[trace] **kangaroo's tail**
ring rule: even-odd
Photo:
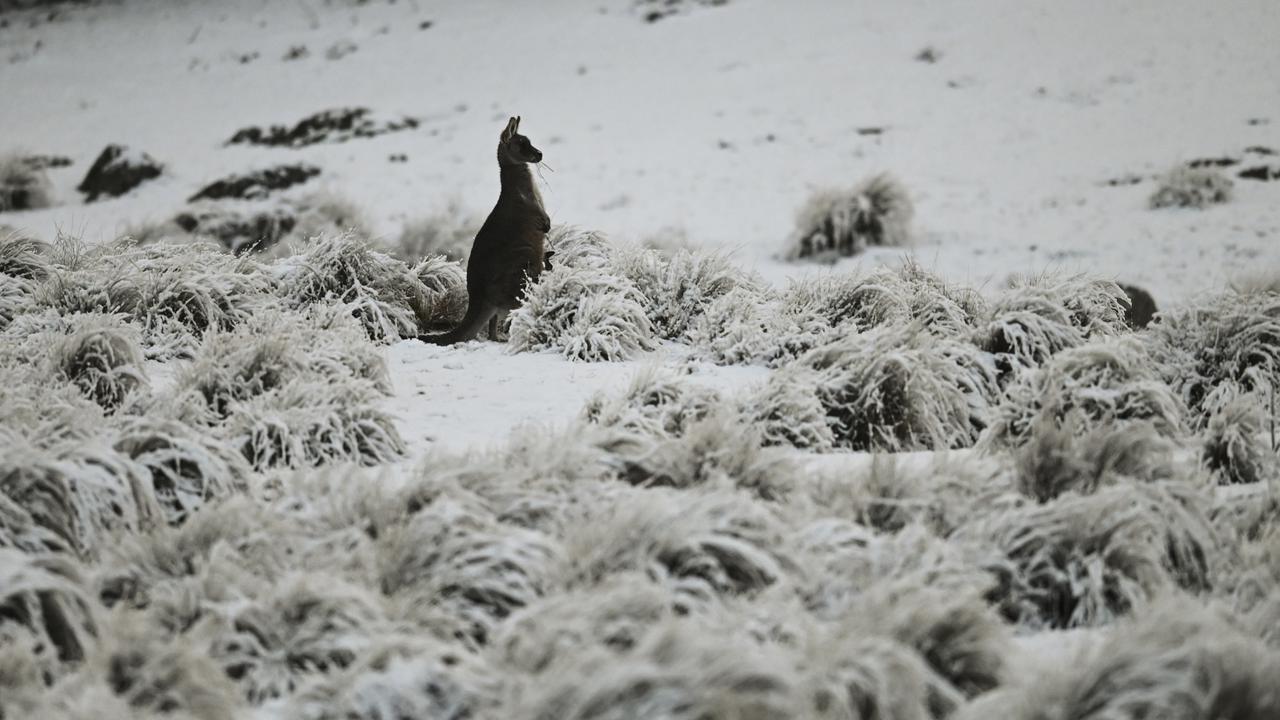
[[[453,330],[439,334],[423,334],[418,336],[419,341],[440,345],[449,345],[473,339],[485,326],[496,311],[477,302],[471,302],[464,317]]]

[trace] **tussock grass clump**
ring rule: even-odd
[[[17,317],[35,309],[34,292],[34,284],[28,281],[0,274],[0,331],[4,331]]]
[[[1005,396],[994,410],[991,427],[982,441],[990,446],[1020,446],[1030,438],[1034,428],[1043,425],[1073,428],[1083,433],[1093,427],[1129,421],[1147,421],[1162,434],[1173,438],[1184,431],[1184,406],[1159,376],[1142,343],[1134,338],[1097,340],[1059,353],[1043,367],[1023,373],[1007,388]]]
[[[1165,381],[1190,409],[1193,427],[1202,428],[1219,408],[1239,395],[1253,393],[1269,398],[1280,386],[1280,295],[1268,292],[1222,294],[1164,313],[1161,322],[1149,331],[1152,356],[1160,359],[1160,370]]]
[[[722,401],[717,391],[680,378],[674,373],[654,365],[637,373],[626,390],[613,398],[600,391],[589,400],[583,410],[583,416],[587,421],[611,428],[620,428],[657,437],[682,435],[691,424],[709,415]]]
[[[414,608],[411,618],[430,626],[438,622],[431,614],[436,612],[447,617],[455,639],[477,647],[487,644],[497,626],[515,610],[528,606],[548,591],[565,554],[560,542],[545,533],[499,523],[482,510],[467,507],[446,496],[415,512],[403,525],[392,529],[378,539],[380,587],[385,594]]]
[[[142,353],[134,330],[113,316],[79,316],[72,321],[72,332],[56,342],[50,350],[53,364],[60,377],[80,388],[85,395],[108,411],[116,409],[130,393],[147,384],[146,376],[142,366]]]
[[[688,331],[688,337],[698,357],[720,365],[756,364],[777,367],[787,363],[823,342],[831,332],[830,324],[822,317],[793,310],[775,297],[743,288],[736,288],[711,303],[701,316],[695,318]]]
[[[1043,720],[1049,718],[1165,718],[1169,720],[1206,720],[1213,718],[1260,720],[1280,715],[1280,695],[1275,690],[1274,678],[1280,675],[1280,661],[1275,653],[1246,635],[1214,611],[1182,598],[1157,604],[1114,629],[1102,642],[1088,644],[1055,672],[1038,673],[1023,685],[1002,689],[963,709],[956,720],[977,720],[996,716],[1013,720]]]
[[[391,417],[375,406],[372,400],[378,395],[371,385],[357,381],[336,385],[329,381],[293,380],[234,405],[227,419],[225,431],[255,469],[283,466],[292,468],[309,467],[340,461],[349,461],[367,465],[376,465],[399,460],[405,454],[405,445]]]
[[[391,633],[391,624],[383,606],[383,598],[374,591],[356,586],[326,574],[292,574],[282,579],[260,598],[239,607],[228,617],[216,623],[209,657],[220,666],[227,676],[237,681],[246,699],[253,705],[292,695],[312,677],[337,673],[350,666]]]
[[[17,231],[6,231],[0,227],[0,274],[13,278],[37,282],[47,278],[51,270],[48,245]]]
[[[1278,476],[1280,461],[1270,443],[1266,422],[1267,418],[1259,398],[1245,396],[1234,399],[1210,416],[1202,441],[1202,459],[1206,466],[1222,484],[1241,484],[1265,482]]]
[[[25,553],[13,548],[0,547],[0,605],[5,611],[0,618],[0,647],[11,648],[24,647],[29,654],[31,680],[60,678],[66,669],[83,660],[99,641],[100,625],[95,603],[87,591],[79,567],[69,558],[59,555]],[[0,708],[4,707],[4,699],[0,699]]]
[[[1000,583],[988,596],[1008,619],[1030,628],[1065,628],[1104,625],[1178,586],[1195,592],[1210,588],[1210,569],[1218,551],[1218,539],[1206,516],[1208,501],[1189,486],[1176,483],[1129,483],[1102,488],[1084,496],[1070,492],[1043,504],[1004,504],[980,515],[957,531],[957,536],[995,546],[1000,555],[985,561]]]
[[[156,417],[134,417],[126,421],[114,443],[116,449],[144,468],[149,475],[154,494],[162,509],[167,523],[173,525],[181,524],[193,512],[207,502],[246,489],[249,468],[242,457],[220,439],[196,431],[183,423]]]
[[[424,258],[413,267],[412,272],[421,284],[423,292],[414,301],[414,308],[423,330],[448,330],[456,326],[464,317],[469,302],[464,269],[459,263],[438,255]]]
[[[297,255],[277,263],[284,295],[298,308],[317,303],[342,304],[363,324],[370,338],[377,342],[393,342],[405,337],[417,337],[419,330],[419,319],[415,313],[415,299],[423,293],[420,281],[403,262],[372,249],[368,241],[348,233],[321,237],[314,240]]]
[[[972,346],[933,336],[916,324],[884,326],[814,349],[800,361],[821,375],[816,394],[825,409],[839,446],[857,450],[882,450],[895,451],[971,447],[986,424],[987,407],[996,394],[996,375]]]
[[[1088,428],[1073,427],[1082,422],[1078,416],[1071,416],[1063,427],[1048,425],[1033,428],[1029,440],[1013,453],[1015,483],[1020,493],[1043,504],[1068,492],[1089,494],[1104,486],[1126,481],[1152,482],[1173,479],[1179,475],[1171,459],[1174,446],[1152,426],[1144,423],[1105,424]]]
[[[985,311],[984,302],[976,293],[951,286],[910,260],[895,269],[880,268],[865,276],[850,274],[827,275],[792,283],[784,295],[784,303],[792,313],[807,315],[818,314],[834,327],[849,327],[860,330],[896,323],[916,322],[933,333],[946,336],[958,336],[967,333]]]
[[[886,587],[871,589],[851,605],[842,621],[843,630],[853,635],[890,637],[916,651],[932,671],[967,700],[1003,686],[1011,673],[1005,662],[1012,648],[1011,633],[997,613],[985,603],[977,592],[957,592],[924,586],[910,582],[889,582]]]
[[[53,203],[53,195],[52,186],[44,170],[17,155],[9,154],[0,157],[0,212],[40,209],[50,207]]]
[[[1022,370],[1041,366],[1061,350],[1080,346],[1090,339],[1121,334],[1125,329],[1125,308],[1127,301],[1123,290],[1113,282],[1076,277],[1062,279],[1046,275],[1018,279],[995,304],[975,336],[978,346],[995,356],[1005,380]]]
[[[572,225],[554,225],[548,234],[545,243],[545,250],[555,253],[554,267],[600,266],[609,264],[614,256],[615,249],[603,232],[587,230]]]
[[[766,500],[779,500],[790,491],[797,469],[789,457],[762,447],[763,441],[758,430],[741,426],[740,415],[725,408],[687,424],[679,436],[640,436],[612,444],[609,448],[620,479],[638,486],[687,488],[725,482],[731,483]]]
[[[741,410],[749,425],[758,429],[763,444],[769,446],[786,446],[819,452],[835,447],[836,439],[823,405],[815,391],[821,378],[817,372],[797,365],[783,368],[772,373],[768,380],[741,400]]]
[[[293,696],[283,716],[291,720],[388,720],[392,718],[459,718],[491,716],[498,704],[502,682],[471,654],[451,645],[415,638],[385,642],[371,649],[349,667],[333,677],[315,683]]]
[[[391,251],[393,255],[411,264],[431,256],[442,256],[448,260],[461,263],[467,259],[474,239],[484,221],[483,217],[467,212],[456,202],[450,202],[437,212],[406,222]]]
[[[786,254],[787,259],[812,258],[831,261],[839,257],[859,254],[869,246],[902,246],[908,243],[914,207],[904,187],[889,174],[883,173],[867,179],[849,191],[827,189],[814,194],[799,211],[796,222],[796,230],[791,237]]]
[[[117,614],[110,617],[102,641],[79,670],[50,689],[38,717],[187,718],[194,720],[234,720],[245,711],[232,685],[196,643],[187,638],[166,636],[145,625],[137,617]]]
[[[42,534],[49,549],[69,549],[83,557],[94,557],[113,532],[128,530],[135,531],[153,526],[161,513],[144,470],[100,441],[67,442],[51,448],[40,447],[15,434],[0,431],[0,437],[6,441],[7,450],[0,462],[0,491],[29,515],[32,522],[47,532]]]
[[[1157,188],[1147,201],[1151,210],[1172,207],[1203,209],[1215,204],[1226,203],[1232,199],[1234,182],[1220,172],[1210,168],[1194,168],[1182,166],[1174,169],[1159,179]]]
[[[613,263],[615,270],[627,279],[639,290],[645,312],[659,337],[672,340],[684,338],[694,320],[705,311],[709,304],[737,288],[753,291],[761,290],[761,281],[731,263],[726,255],[679,250],[669,255],[656,250],[633,247],[616,254]]]
[[[551,271],[543,273],[538,282],[527,289],[523,305],[510,313],[510,347],[513,352],[557,351],[569,359],[587,361],[615,361],[626,360],[656,347],[654,328],[645,312],[643,296],[631,282],[589,261],[587,248],[575,248],[571,252],[586,262],[575,264],[557,253],[557,263]]]
[[[390,382],[383,357],[368,341],[362,327],[339,307],[317,306],[302,312],[264,311],[229,332],[210,333],[203,340],[192,363],[179,372],[176,384],[178,392],[196,391],[216,418],[226,417],[234,405],[278,388],[292,380],[326,381],[338,386],[355,385],[382,393],[390,393]]]

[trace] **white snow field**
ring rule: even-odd
[[[1113,720],[1280,719],[1280,461],[1276,431],[1280,344],[1280,3],[1152,1],[474,0],[0,0],[0,719],[763,718]],[[551,221],[551,262],[499,340],[435,347],[414,336],[450,327],[466,307],[462,254],[499,193],[495,145],[510,115],[546,157],[533,171]],[[123,146],[122,165],[160,164],[159,176],[91,200],[79,188],[104,147]],[[291,187],[246,192],[223,180],[286,165]],[[803,242],[872,246],[846,256],[795,257]],[[1134,327],[1131,285],[1150,291],[1161,314]]]

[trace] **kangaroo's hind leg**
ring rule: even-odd
[[[497,311],[489,321],[489,338],[494,341],[499,340],[499,334],[507,322],[507,318],[509,313],[508,309],[498,309]]]

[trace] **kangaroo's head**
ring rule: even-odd
[[[536,163],[541,161],[543,156],[541,151],[536,148],[527,137],[518,132],[520,116],[510,118],[501,136],[498,151],[499,160],[503,164],[513,164]]]

